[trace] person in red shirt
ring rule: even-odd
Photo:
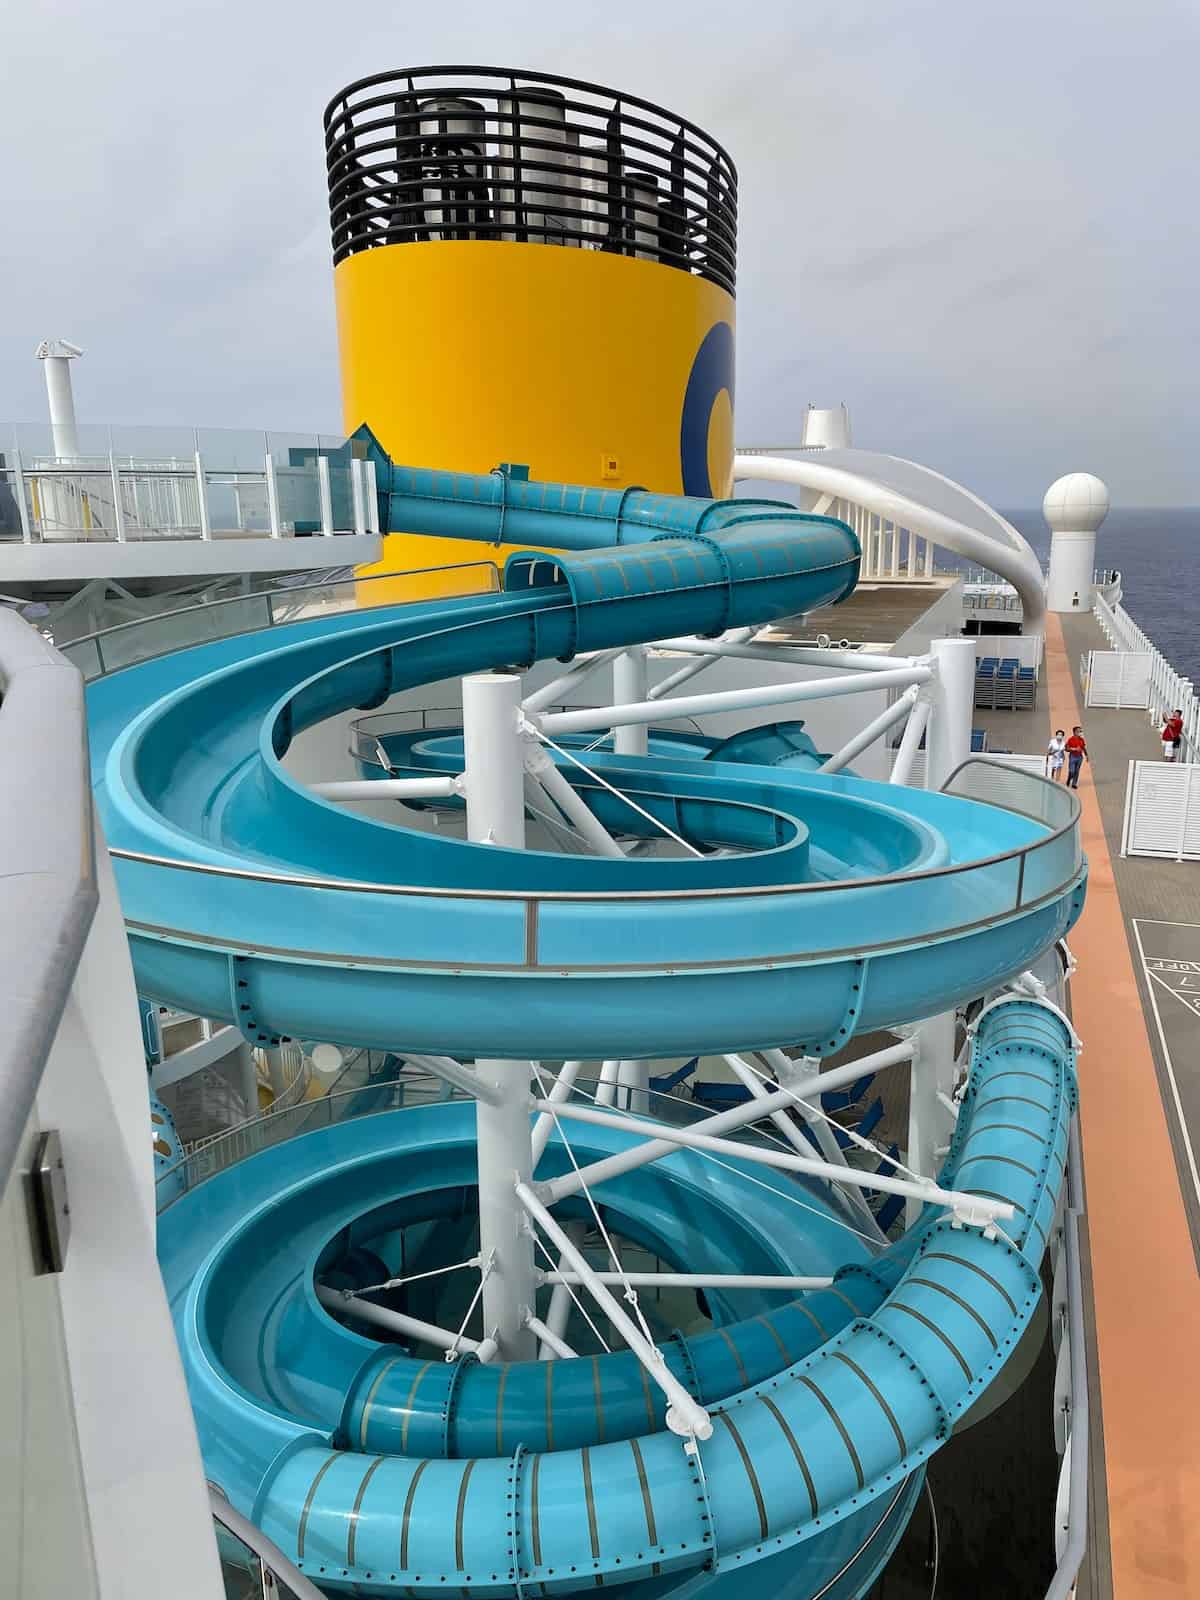
[[[1083,762],[1088,759],[1086,743],[1083,736],[1081,727],[1075,726],[1065,745],[1068,763],[1067,787],[1078,789],[1079,775]]]
[[[1176,708],[1164,721],[1161,736],[1164,759],[1168,761],[1178,761],[1182,739],[1183,718],[1181,709]]]

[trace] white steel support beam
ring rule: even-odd
[[[851,1084],[867,1073],[911,1058],[915,1047],[909,1040],[884,1051],[828,1071],[805,1076],[795,1073],[795,1064],[780,1052],[767,1052],[767,1059],[778,1056],[788,1072],[788,1081],[778,1090],[768,1092],[762,1100],[753,1100],[705,1119],[704,1126],[711,1135],[728,1132],[766,1118],[773,1110],[786,1110],[810,1094],[824,1092]],[[646,1142],[538,1186],[552,1203],[616,1177],[672,1153],[674,1146],[667,1138],[652,1137],[658,1124],[644,1121],[636,1126],[649,1136]],[[604,1103],[601,1092],[596,1103]]]
[[[618,1085],[617,1104],[624,1110],[644,1114],[649,1113],[649,1061],[642,1059],[625,1059],[620,1062],[618,1073]]]
[[[653,701],[668,697],[677,688],[706,670],[720,657],[712,651],[703,651],[703,659],[689,663],[676,671],[658,684],[648,689],[646,698]],[[757,630],[750,626],[724,633],[721,640],[709,642],[727,644],[744,642],[752,640]]]
[[[479,1077],[477,1071],[464,1065],[452,1057],[406,1054],[405,1059],[414,1065],[477,1100],[495,1102],[499,1097],[497,1091]]]
[[[480,1342],[436,1325],[430,1324],[344,1291],[316,1284],[317,1299],[328,1309],[351,1315],[361,1320],[399,1334],[409,1340],[419,1340],[449,1351],[454,1350],[478,1354],[482,1360],[486,1354]]]
[[[915,759],[920,747],[921,738],[927,728],[930,711],[928,699],[919,699],[908,719],[894,760],[889,782],[894,785],[909,785]]]
[[[568,671],[532,693],[524,700],[523,707],[526,713],[532,714],[561,700],[576,689],[595,672],[624,653],[622,648],[618,647],[597,652],[577,660]]]
[[[551,734],[594,730],[626,724],[652,722],[737,711],[776,704],[840,697],[892,687],[904,687],[927,682],[932,675],[929,667],[913,666],[886,671],[849,673],[826,681],[774,684],[710,694],[674,698],[666,702],[656,701],[547,714],[538,719],[539,727]]]
[[[340,801],[361,800],[450,797],[463,795],[465,785],[462,776],[429,776],[419,778],[340,780],[310,784],[310,791],[321,798]]]
[[[947,1207],[965,1224],[984,1226],[1013,1217],[1013,1205],[958,1190],[946,1190],[931,1180],[901,1179],[787,1153],[699,1133],[694,1129],[657,1124],[661,1129],[664,1141],[725,1157],[803,1173],[855,1187],[900,1195]],[[574,1105],[559,1107],[559,1116],[640,1135],[646,1130],[647,1122],[615,1112]],[[547,1197],[553,1197],[553,1183],[537,1186]],[[543,1109],[544,1102],[537,1101],[534,1108]]]
[[[819,767],[819,772],[832,774],[840,771],[897,723],[910,715],[915,706],[919,689],[917,685],[912,685],[895,703],[884,710]]]
[[[633,1352],[668,1399],[666,1422],[671,1431],[683,1437],[705,1439],[711,1437],[713,1425],[708,1414],[672,1374],[661,1351],[646,1337],[616,1298],[602,1282],[553,1216],[549,1213],[526,1183],[516,1185],[516,1195],[520,1203],[556,1246]]]
[[[615,704],[644,703],[648,695],[648,667],[646,654],[641,646],[633,646],[622,652],[613,662],[613,700]],[[644,725],[617,725],[614,735],[614,750],[616,754],[642,756],[648,752],[648,728]]]
[[[785,1276],[706,1273],[695,1274],[666,1272],[595,1272],[595,1278],[607,1286],[623,1286],[627,1283],[634,1288],[760,1289],[790,1292],[805,1292],[829,1287],[835,1280],[829,1276]],[[570,1270],[543,1272],[540,1277],[544,1283],[579,1285],[581,1280],[578,1274]]]
[[[897,656],[893,657],[847,650],[832,650],[802,645],[743,643],[730,640],[709,640],[687,637],[663,640],[654,648],[679,653],[762,661],[770,663],[804,667],[814,665],[866,670],[888,670],[926,664],[914,657]],[[649,697],[658,698],[652,690]]]
[[[596,854],[625,860],[625,852],[557,767],[553,759],[542,746],[530,740],[524,756],[526,770],[553,803],[573,825],[579,834]]]
[[[548,1101],[555,1105],[568,1098],[584,1063],[578,1060],[564,1062],[548,1094]],[[531,1141],[533,1167],[535,1171],[555,1126],[552,1112],[540,1113],[533,1127]]]
[[[543,1359],[557,1358],[572,1359],[577,1358],[577,1352],[558,1334],[551,1329],[531,1311],[526,1318],[526,1326],[533,1335],[540,1340],[543,1349],[548,1349],[549,1357],[543,1355]]]

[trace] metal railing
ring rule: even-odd
[[[1056,1572],[1044,1600],[1070,1600],[1087,1549],[1090,1458],[1090,1429],[1084,1301],[1079,1232],[1084,1209],[1080,1139],[1077,1113],[1070,1129],[1060,1241],[1058,1246],[1052,1309],[1052,1332],[1056,1340],[1055,1416],[1056,1446],[1062,1461],[1055,1506],[1055,1537]]]
[[[379,533],[378,503],[373,462],[314,453],[306,460],[280,462],[268,451],[255,468],[209,466],[198,449],[187,459],[122,460],[112,451],[106,456],[26,461],[18,448],[0,453],[0,540],[33,543],[113,542],[287,536]]]
[[[89,681],[125,667],[198,644],[333,613],[392,605],[416,598],[441,598],[499,592],[502,585],[500,570],[492,561],[473,562],[333,579],[327,577],[281,589],[203,602],[122,623],[65,643],[60,650]],[[405,594],[405,587],[434,593]]]
[[[263,1531],[233,1508],[221,1488],[210,1481],[208,1486],[210,1507],[217,1534],[218,1551],[223,1571],[229,1570],[250,1576],[256,1583],[259,1600],[283,1600],[286,1595],[292,1600],[326,1600],[319,1589],[311,1582]]]
[[[472,66],[432,66],[378,74],[349,85],[327,106],[324,121],[334,264],[363,249],[410,241],[491,239],[565,245],[654,260],[703,277],[734,293],[736,266],[737,180],[734,165],[724,149],[697,126],[645,100],[577,80],[521,70]]]
[[[1183,719],[1181,759],[1190,762],[1200,759],[1200,700],[1195,691],[1192,680],[1179,674],[1120,603],[1111,606],[1099,592],[1094,595],[1093,613],[1109,644],[1115,651],[1150,655],[1150,674],[1147,716],[1159,727],[1167,715],[1179,708]]]

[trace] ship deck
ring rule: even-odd
[[[1079,1585],[1078,1600],[1180,1600],[1200,1594],[1200,1526],[1193,1509],[1200,1501],[1200,1399],[1190,1379],[1200,1324],[1200,1184],[1194,1147],[1200,1142],[1200,869],[1194,864],[1120,856],[1128,762],[1162,756],[1155,726],[1139,710],[1084,709],[1079,664],[1088,650],[1108,647],[1092,616],[1050,617],[1038,709],[975,713],[993,746],[1040,754],[1053,727],[1083,725],[1090,756],[1079,783],[1090,875],[1087,908],[1070,941],[1080,966],[1071,986],[1072,1014],[1085,1045],[1080,1060],[1080,1116],[1086,1197],[1084,1265],[1090,1303],[1089,1349],[1092,1407],[1092,1496],[1088,1563]]]

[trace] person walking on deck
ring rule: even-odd
[[[1065,761],[1066,736],[1064,730],[1058,728],[1048,745],[1045,760],[1045,775],[1049,777],[1056,782],[1060,781]]]
[[[1176,708],[1169,717],[1164,719],[1161,736],[1164,760],[1173,762],[1179,759],[1182,736],[1183,721],[1181,709]]]
[[[1065,744],[1068,767],[1066,783],[1068,787],[1077,789],[1082,763],[1088,759],[1086,742],[1083,737],[1082,728],[1076,724]]]

